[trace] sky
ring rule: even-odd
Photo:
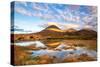
[[[97,8],[96,6],[80,5],[63,4],[49,3],[43,3],[33,2],[29,2],[15,1],[13,7],[14,5],[14,10],[10,11],[14,14],[14,25],[10,26],[13,28],[10,30],[15,32],[13,33],[33,33],[38,32],[42,30],[51,25],[55,25],[59,27],[60,29],[65,30],[72,28],[78,30],[86,28],[91,29],[97,31]]]

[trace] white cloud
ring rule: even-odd
[[[66,24],[65,27],[65,29],[73,28],[76,29],[80,27],[80,25],[78,24]]]
[[[93,27],[95,26],[89,25],[85,25],[84,24],[83,29],[90,29],[96,31],[97,31],[97,26]]]
[[[59,24],[55,22],[48,22],[48,24],[47,22],[48,26],[53,25],[59,26]]]
[[[65,7],[65,8],[66,9],[62,10],[53,5],[43,4],[41,4],[45,6],[42,6],[38,3],[30,3],[34,6],[32,6],[33,11],[30,11],[22,7],[18,8],[20,7],[15,7],[16,12],[20,13],[24,15],[30,16],[34,16],[42,19],[56,22],[63,22],[61,21],[68,23],[72,22],[76,23],[80,22],[78,23],[85,23],[83,24],[92,26],[92,30],[94,27],[96,30],[97,26],[96,28],[97,24],[96,26],[97,20],[97,7],[93,6],[89,7],[87,5],[87,9],[91,12],[88,14],[87,14],[83,11],[84,12],[80,12],[78,9],[81,7],[76,5],[73,6],[73,5],[69,8]],[[68,25],[56,24],[58,25],[62,27],[62,28],[66,27],[67,28],[77,28],[80,26],[76,24],[66,24]],[[28,6],[26,2],[20,2],[20,4],[22,4],[27,7]]]
[[[24,15],[31,16],[32,16],[32,13],[23,8],[19,7],[21,8],[16,7],[15,10],[17,12]]]
[[[26,7],[28,6],[27,3],[28,2],[19,1],[21,2],[18,2]]]
[[[90,25],[86,25],[82,28],[91,29],[94,27]]]
[[[40,25],[40,26],[45,28],[49,26],[54,25],[58,27],[63,30],[70,29],[70,28],[77,29],[81,26],[78,24],[73,24],[69,23],[71,24],[66,24],[54,22],[49,22],[46,24]]]
[[[79,20],[79,16],[76,17],[72,14],[75,12],[73,12],[69,9],[65,8],[65,10],[61,10],[56,8],[55,6],[51,6],[47,4],[42,4],[46,6],[41,6],[40,4],[36,3],[32,3],[33,7],[32,5],[33,11],[34,12],[31,12],[28,10],[22,7],[15,7],[16,12],[23,14],[23,15],[32,16],[38,17],[42,19],[54,21],[62,21],[63,20],[65,22],[79,22],[80,18]],[[27,3],[25,2],[18,2],[21,4],[22,4],[27,7]],[[19,3],[17,3],[17,4],[18,4]]]

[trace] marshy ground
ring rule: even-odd
[[[41,41],[41,43],[42,43],[46,46],[41,46],[39,47],[35,46],[39,44],[40,43],[36,43],[30,44],[26,46],[21,46],[16,43],[12,43],[12,47],[14,47],[14,65],[25,65],[29,64],[27,65],[31,64],[29,65],[34,64],[44,64],[59,63],[74,62],[90,61],[96,61],[97,59],[96,55],[97,51],[97,44],[96,40],[63,40],[61,41]],[[57,45],[56,46],[56,47],[53,46]],[[61,59],[63,60],[60,60]]]

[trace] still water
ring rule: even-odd
[[[89,49],[85,46],[80,46],[82,47],[78,46],[74,46],[74,48],[69,48],[73,46],[71,45],[70,45],[64,42],[65,41],[59,42],[61,41],[57,42],[53,42],[49,41],[51,42],[43,41],[29,41],[25,42],[21,42],[15,43],[15,45],[26,46],[32,45],[31,44],[36,46],[37,47],[44,47],[48,49],[33,50],[32,52],[32,56],[39,56],[43,55],[56,56],[54,57],[59,58],[58,62],[60,60],[61,62],[61,58],[63,61],[64,58],[69,57],[73,54],[74,55],[77,57],[79,55],[84,53],[91,57],[95,58],[95,60],[97,56],[97,52],[95,50],[91,50]],[[64,49],[65,47],[69,49]],[[55,49],[60,49],[58,50],[53,50]],[[56,47],[51,47],[54,46],[55,46],[56,44]]]

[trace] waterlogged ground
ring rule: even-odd
[[[14,43],[14,45],[19,46],[28,47],[28,49],[25,48],[24,51],[28,53],[30,53],[28,54],[30,55],[23,59],[25,59],[28,57],[32,57],[27,59],[29,60],[23,60],[25,61],[20,64],[19,62],[19,65],[34,64],[42,64],[57,63],[70,62],[74,62],[89,61],[93,61],[97,60],[97,52],[96,47],[97,49],[96,40],[63,40],[61,41],[36,41],[20,42]],[[19,57],[21,55],[20,53]],[[16,65],[18,65],[17,63]]]

